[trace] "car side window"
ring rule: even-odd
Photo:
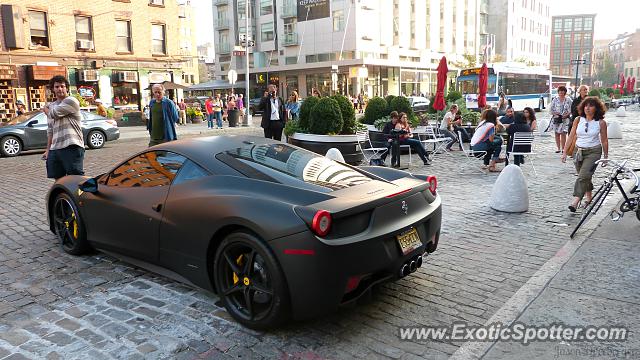
[[[120,187],[146,187],[169,186],[174,179],[186,160],[186,157],[167,151],[150,151],[139,155],[129,160],[118,167],[110,173],[107,182],[107,186]]]
[[[47,117],[44,113],[40,113],[35,116],[34,117],[32,120],[37,120],[37,125],[47,125]]]
[[[98,120],[103,119],[103,117],[99,115],[92,113],[83,111],[82,113],[84,117],[84,119],[90,121],[94,120]]]
[[[186,160],[182,167],[178,173],[172,184],[176,185],[185,182],[202,178],[211,175],[207,170],[196,164],[190,160]]]

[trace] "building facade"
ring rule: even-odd
[[[292,0],[250,0],[249,33],[255,44],[249,51],[251,91],[259,95],[268,83],[276,83],[284,96],[296,89],[303,98],[311,94],[312,88],[317,88],[322,94],[337,93],[352,95],[363,93],[369,96],[429,93],[435,92],[436,70],[440,58],[445,55],[450,62],[463,61],[465,53],[475,58],[479,55],[478,11],[481,0],[321,0],[312,2],[317,6],[312,11]],[[240,44],[240,34],[245,34],[245,0],[213,0],[214,36],[216,55],[216,79],[224,80],[229,69],[235,69],[239,74],[239,81],[244,80],[246,57],[234,55],[234,48]]]
[[[480,8],[481,23],[480,21],[481,46],[485,45],[490,51],[488,57],[490,61],[525,62],[532,65],[549,67],[549,60],[551,27],[550,0],[486,0],[486,5],[482,4]]]
[[[550,55],[551,69],[553,74],[563,76],[572,77],[576,77],[576,65],[571,63],[572,60],[581,59],[587,62],[584,64],[580,64],[578,70],[578,77],[581,83],[591,84],[593,79],[593,59],[595,58],[602,62],[605,54],[601,53],[602,59],[598,59],[595,53],[593,36],[594,32],[594,25],[596,14],[579,14],[575,15],[552,16],[552,20],[551,51]]]
[[[66,0],[53,2],[45,0],[5,0],[0,7],[1,32],[0,63],[0,96],[3,101],[0,110],[0,118],[6,119],[13,116],[15,109],[15,101],[20,100],[31,110],[40,109],[44,103],[52,98],[46,86],[49,79],[55,75],[64,75],[69,79],[71,92],[80,94],[90,102],[100,98],[105,104],[124,109],[141,109],[150,99],[149,85],[163,81],[182,82],[183,74],[193,75],[188,77],[189,82],[197,82],[197,61],[193,61],[193,69],[189,68],[190,53],[196,58],[194,37],[185,31],[186,8],[191,6],[185,1],[179,3],[175,0],[99,0],[89,3]],[[186,38],[193,44],[188,49],[181,45]]]

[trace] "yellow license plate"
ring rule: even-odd
[[[401,250],[404,255],[408,254],[422,245],[422,243],[417,232],[415,228],[411,228],[411,229],[401,234],[396,236],[398,242],[400,246]]]

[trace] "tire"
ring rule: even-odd
[[[100,131],[96,130],[91,130],[87,136],[87,144],[89,148],[94,149],[98,149],[103,147],[106,141],[106,137],[105,134]]]
[[[0,152],[2,156],[9,157],[13,157],[19,155],[23,149],[21,140],[17,137],[13,136],[6,136],[0,140]]]
[[[215,288],[229,314],[237,321],[246,327],[259,330],[274,328],[288,319],[289,315],[289,296],[287,286],[279,264],[269,248],[263,241],[252,234],[240,231],[228,235],[218,247],[214,261],[214,270]]]
[[[81,255],[86,253],[90,248],[86,238],[86,231],[78,209],[73,199],[66,193],[61,193],[56,196],[53,205],[53,218],[55,234],[58,238],[62,250],[71,255]]]

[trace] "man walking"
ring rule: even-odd
[[[182,125],[186,125],[186,104],[182,98],[178,104],[179,112],[179,124]]]
[[[50,79],[49,86],[57,100],[48,104],[42,110],[47,116],[47,149],[42,157],[46,162],[47,177],[57,179],[67,175],[84,175],[83,167],[84,153],[84,140],[81,125],[82,117],[78,100],[68,94],[69,81],[64,76],[58,75]]]
[[[268,95],[262,98],[259,107],[262,111],[262,117],[261,126],[264,130],[265,138],[273,139],[281,142],[282,133],[286,119],[285,116],[285,107],[282,98],[277,96],[277,87],[273,84],[268,85]]]
[[[178,113],[177,108],[173,101],[164,96],[164,87],[160,84],[154,84],[152,88],[153,98],[150,102],[150,118],[147,123],[147,128],[150,135],[150,139],[149,146],[152,146],[177,139],[175,124],[178,120]]]

